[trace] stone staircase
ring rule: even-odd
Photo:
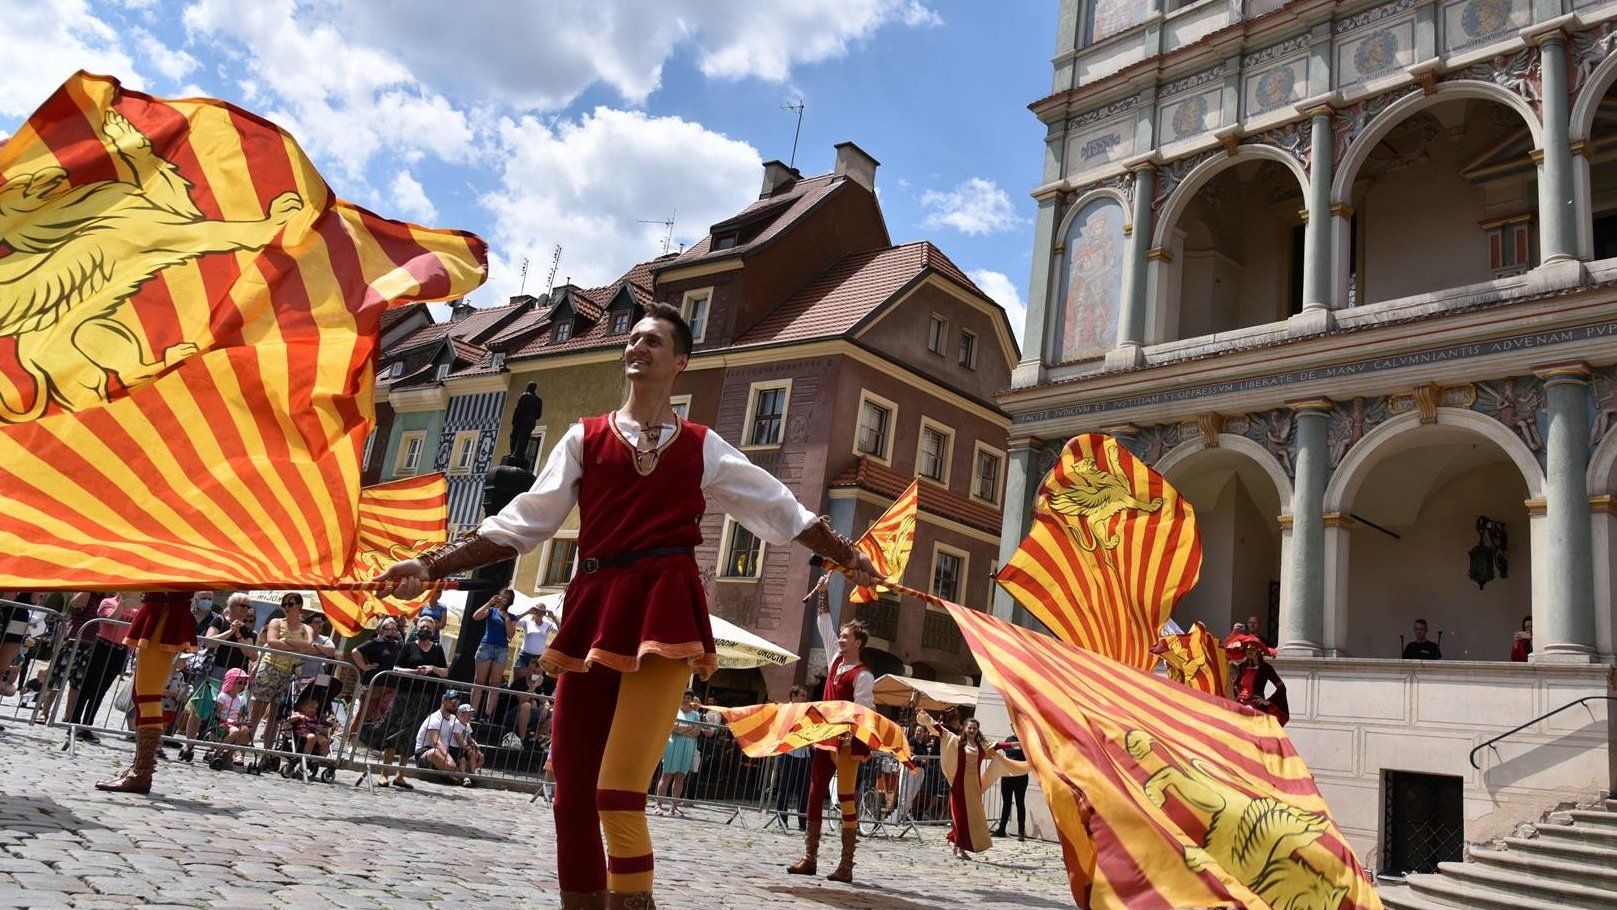
[[[1617,910],[1617,799],[1607,799],[1599,807],[1552,813],[1547,821],[1531,826],[1532,836],[1506,838],[1496,849],[1471,848],[1469,861],[1441,863],[1437,874],[1410,874],[1403,884],[1378,882],[1378,890],[1388,910],[1568,910]]]

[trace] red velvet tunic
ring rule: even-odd
[[[585,571],[586,561],[670,547],[697,547],[703,542],[699,524],[707,504],[702,491],[705,427],[680,421],[674,439],[661,449],[655,468],[644,477],[637,471],[633,446],[617,432],[610,414],[583,420],[582,470],[578,499],[581,521],[579,537],[579,570],[568,585],[562,623],[540,663],[547,672],[584,671],[596,662],[625,673],[635,671],[645,653],[686,660],[705,679],[718,668],[703,587],[693,556],[680,554],[642,558],[626,566]]]
[[[855,685],[859,674],[868,669],[860,662],[843,665],[841,655],[832,658],[825,681],[822,699],[828,701],[837,700],[851,702],[855,702]],[[871,751],[868,745],[854,738],[851,743],[851,754],[857,757],[869,756]],[[834,741],[829,745],[836,746]]]
[[[196,620],[189,611],[193,594],[186,592],[149,592],[144,595],[125,635],[125,644],[143,648],[154,648],[160,651],[179,652],[196,650]]]

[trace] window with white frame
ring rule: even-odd
[[[976,447],[973,468],[972,495],[976,498],[992,504],[999,504],[1003,472],[1004,458],[1003,453],[979,442]]]
[[[503,351],[497,351],[493,353],[491,360],[491,368],[497,370],[502,370],[505,365],[507,353]]]
[[[396,361],[389,366],[387,373],[387,378],[391,380],[400,378],[403,374],[404,368],[404,361]]]
[[[780,445],[784,437],[785,421],[791,386],[790,380],[753,383],[749,391],[748,416],[743,438],[745,447],[764,447]]]
[[[463,474],[470,473],[474,463],[481,434],[478,430],[458,431],[453,439],[447,471],[450,474]]]
[[[557,323],[553,331],[553,343],[562,343],[570,340],[572,336],[572,323],[570,318]]]
[[[523,455],[529,465],[537,468],[537,460],[543,451],[546,432],[546,426],[537,426],[533,431],[525,445]]]
[[[670,405],[672,409],[681,420],[689,420],[689,409],[692,398],[690,394],[674,396],[670,397]]]
[[[759,578],[764,544],[758,537],[732,518],[727,517],[724,535],[723,556],[719,568],[719,578],[755,579]]]
[[[890,460],[890,450],[897,407],[892,402],[868,392],[862,392],[860,405],[859,420],[855,440],[855,454],[868,455],[885,463]]]
[[[968,369],[976,369],[977,345],[977,335],[973,332],[961,330],[959,340],[958,359],[960,364]]]
[[[452,363],[441,363],[436,366],[434,373],[434,381],[442,382],[447,378],[452,367]]]
[[[691,330],[693,343],[701,343],[704,339],[710,311],[712,288],[687,291],[682,298],[681,313]]]
[[[374,444],[376,437],[376,430],[374,426],[367,436],[362,455],[361,466],[363,470],[368,468],[373,454]]]
[[[542,586],[566,586],[575,572],[578,552],[578,543],[576,539],[558,537],[551,539],[541,582]]]
[[[949,478],[949,466],[953,436],[952,432],[941,426],[923,418],[919,438],[916,461],[916,472],[920,475],[947,486]]]
[[[930,317],[929,324],[928,349],[933,353],[941,355],[945,353],[948,328],[948,320],[935,314]]]
[[[401,475],[414,475],[420,470],[421,457],[425,442],[425,431],[410,431],[401,434],[398,447],[395,466],[395,473]]]
[[[631,311],[625,309],[614,312],[612,316],[611,329],[611,334],[615,335],[627,333],[630,328],[632,317]]]
[[[964,589],[967,560],[967,555],[961,551],[945,548],[942,544],[935,546],[930,593],[942,599],[958,602],[961,598]]]

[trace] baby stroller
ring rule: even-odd
[[[338,725],[328,720],[329,705],[336,692],[340,692],[340,682],[334,692],[330,683],[322,684],[310,680],[299,693],[290,699],[292,707],[283,717],[277,744],[277,750],[292,753],[294,757],[279,763],[279,769],[283,778],[332,783],[335,779],[336,761],[330,757],[331,740]],[[313,727],[328,738],[325,754],[311,754],[292,719],[296,715],[300,717],[297,706],[311,699],[315,702]]]

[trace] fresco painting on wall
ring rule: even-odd
[[[1163,122],[1160,132],[1170,142],[1200,136],[1208,130],[1210,123],[1216,126],[1219,120],[1219,109],[1221,97],[1221,90],[1216,89],[1164,106]]]
[[[1101,356],[1115,343],[1121,304],[1121,290],[1124,255],[1124,214],[1121,204],[1106,197],[1089,203],[1073,219],[1065,237],[1065,254],[1056,361],[1068,361]]]
[[[1525,0],[1462,0],[1445,6],[1443,16],[1445,44],[1448,50],[1469,48],[1505,39],[1527,25],[1530,18],[1530,9]]]
[[[1090,8],[1089,41],[1093,43],[1119,33],[1143,22],[1147,12],[1147,0],[1093,0]]]
[[[1247,113],[1254,114],[1269,111],[1299,100],[1307,84],[1307,57],[1299,57],[1271,68],[1246,79]]]
[[[1414,18],[1407,18],[1398,22],[1382,25],[1358,32],[1339,42],[1338,69],[1341,85],[1354,84],[1392,73],[1413,62],[1414,32]]]

